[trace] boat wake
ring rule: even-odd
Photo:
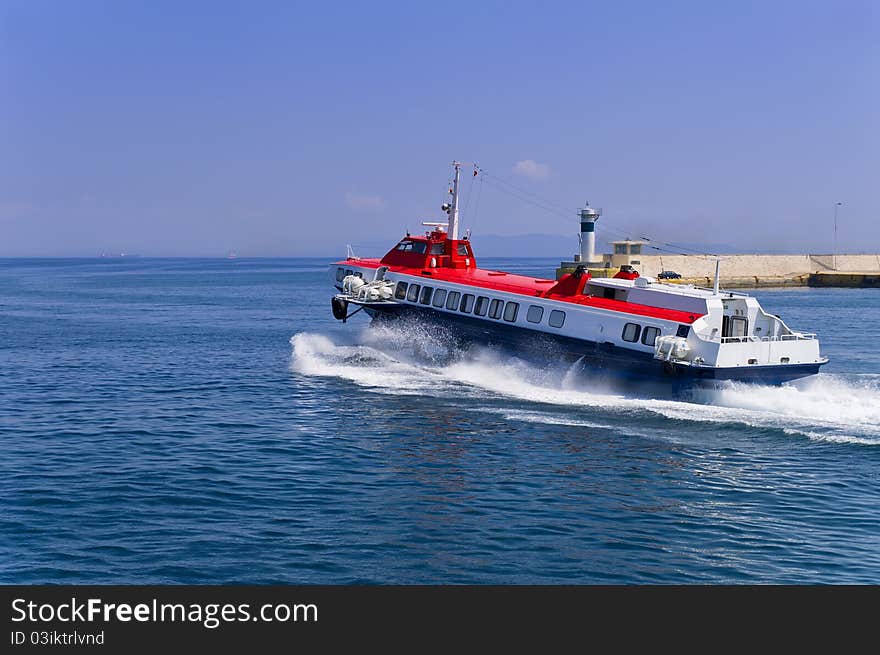
[[[385,394],[428,396],[455,401],[464,410],[494,413],[513,421],[620,430],[627,425],[626,433],[656,436],[656,430],[638,429],[645,417],[660,417],[672,422],[702,422],[746,425],[819,441],[880,446],[880,378],[873,376],[837,376],[825,373],[792,386],[774,387],[732,383],[720,389],[696,391],[687,399],[629,395],[604,386],[578,365],[564,366],[550,362],[543,366],[483,347],[458,348],[434,327],[421,330],[408,326],[405,335],[393,326],[366,328],[349,344],[320,334],[304,332],[293,335],[291,369],[300,375],[338,378]],[[665,433],[683,432],[673,424]]]

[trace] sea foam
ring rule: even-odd
[[[775,429],[784,434],[828,442],[880,445],[880,384],[876,378],[846,378],[823,373],[798,384],[779,387],[731,383],[719,389],[697,391],[688,399],[628,395],[603,386],[578,364],[569,367],[553,362],[542,363],[528,362],[510,354],[479,347],[455,348],[444,336],[427,329],[421,332],[390,327],[365,329],[354,344],[337,343],[326,335],[304,332],[292,336],[292,370],[303,375],[341,378],[380,393],[399,395],[422,395],[453,399],[487,399],[484,410],[498,412],[507,419],[559,425],[609,427],[649,414],[675,421],[729,423]],[[497,409],[498,401],[516,401],[515,409]]]

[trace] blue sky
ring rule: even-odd
[[[338,254],[345,244],[391,241],[423,220],[438,220],[453,157],[470,162],[572,212],[570,217],[547,213],[484,184],[477,213],[475,186],[463,221],[478,245],[481,234],[576,234],[575,208],[587,200],[604,208],[599,239],[633,235],[767,251],[831,252],[833,205],[840,200],[840,250],[880,252],[880,124],[880,2],[453,2],[433,3],[159,2],[0,1],[0,255],[93,255],[106,250],[155,255],[308,255]]]

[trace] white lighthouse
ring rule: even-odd
[[[593,209],[587,204],[586,208],[580,209],[578,213],[580,220],[580,248],[579,261],[588,267],[593,266],[601,266],[601,258],[597,258],[595,247],[595,223],[601,215],[601,209]]]

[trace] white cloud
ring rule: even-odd
[[[547,178],[550,173],[550,167],[546,164],[538,163],[530,159],[525,159],[517,162],[513,167],[512,171],[514,174],[524,176],[533,179],[538,180]]]
[[[350,192],[345,193],[345,200],[348,206],[352,209],[362,211],[371,211],[383,209],[386,203],[383,198],[379,196],[363,195]]]

